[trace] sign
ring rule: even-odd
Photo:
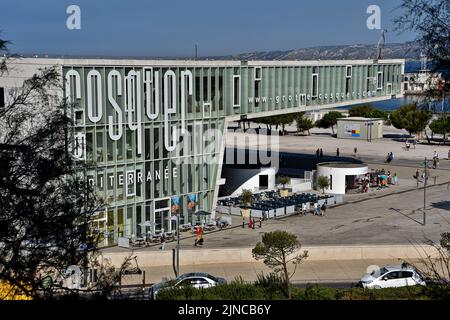
[[[118,70],[110,70],[103,80],[102,75],[97,69],[91,69],[85,77],[86,89],[86,97],[81,96],[81,75],[77,70],[71,69],[65,74],[65,97],[69,103],[75,103],[71,100],[85,100],[88,118],[94,125],[106,117],[109,138],[115,141],[119,140],[123,135],[123,123],[127,124],[130,130],[137,132],[137,154],[142,154],[142,126],[143,118],[146,117],[150,120],[155,120],[160,114],[164,114],[164,148],[170,152],[175,150],[178,134],[177,127],[170,124],[171,116],[177,113],[177,92],[180,92],[181,99],[179,108],[181,112],[181,126],[180,135],[184,135],[186,131],[186,107],[187,97],[193,95],[193,76],[190,70],[181,71],[179,80],[173,70],[167,70],[162,76],[162,90],[160,91],[159,71],[153,72],[153,68],[149,67],[144,68],[131,70],[123,77]],[[117,120],[113,123],[113,115],[105,116],[103,105],[107,100]],[[160,93],[163,99],[163,106],[160,105]],[[125,102],[123,108],[119,105],[120,100]]]
[[[360,137],[361,133],[360,126],[360,124],[345,124],[344,127],[344,134],[348,136],[355,137]]]

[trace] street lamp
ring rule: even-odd
[[[424,165],[424,191],[423,208],[423,226],[427,225],[426,224],[426,196],[427,178],[427,163],[428,161],[426,157],[425,156]]]

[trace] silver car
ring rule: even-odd
[[[418,271],[414,268],[409,266],[404,268],[400,267],[388,266],[383,267],[375,270],[370,273],[365,274],[361,279],[361,285],[365,288],[371,288],[375,289],[399,287],[420,285],[424,286],[426,285],[425,281]]]
[[[198,289],[212,287],[226,282],[225,278],[215,277],[207,273],[199,272],[195,273],[189,273],[181,275],[173,280],[163,282],[152,285],[149,289],[148,295],[150,299],[155,299],[157,294],[159,290],[166,288],[179,287],[187,286],[191,286]]]

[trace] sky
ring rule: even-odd
[[[359,44],[376,44],[380,36],[380,30],[368,30],[366,23],[370,15],[366,11],[369,5],[378,5],[381,10],[381,27],[388,30],[385,41],[389,43],[410,41],[414,40],[414,33],[399,33],[393,30],[393,18],[402,12],[399,7],[400,0],[259,0],[158,0],[34,0],[0,0],[0,22],[1,38],[11,40],[10,51],[15,53],[28,54],[107,56],[187,57],[194,56],[194,45],[198,44],[198,56],[217,56],[259,51],[285,50],[326,45]],[[69,16],[66,12],[67,7],[73,4],[81,8],[81,30],[69,30],[65,24]]]

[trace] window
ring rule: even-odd
[[[254,70],[254,80],[261,80],[261,76],[262,68],[260,67],[255,67]]]
[[[234,75],[233,78],[233,106],[236,107],[236,106],[240,106],[240,84],[240,76],[238,75]]]
[[[378,90],[382,90],[383,88],[383,72],[381,71],[380,70],[377,74],[377,88]]]
[[[348,94],[350,93],[351,89],[351,85],[352,71],[352,67],[351,65],[347,65],[346,68],[346,76],[345,89],[345,93]]]
[[[211,118],[211,103],[203,103],[203,118]]]
[[[413,273],[410,271],[402,271],[401,279],[402,278],[411,278],[413,277]]]
[[[260,100],[261,82],[261,67],[255,67],[254,72],[254,91],[255,105],[257,108],[260,104]]]
[[[311,97],[313,98],[317,98],[318,96],[318,75],[319,74],[316,73],[312,74],[312,80],[311,93]]]
[[[352,75],[352,67],[351,65],[347,65],[346,68],[346,77],[350,77],[351,79]]]
[[[0,87],[0,108],[4,108],[5,106],[4,88],[2,87]]]

